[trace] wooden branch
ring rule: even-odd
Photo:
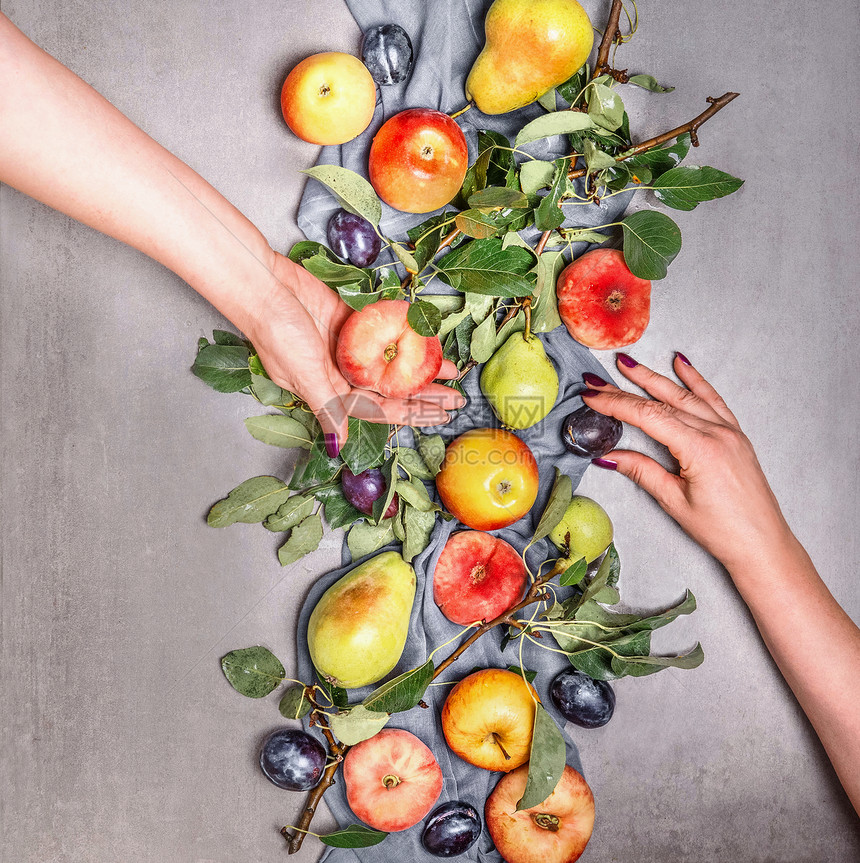
[[[592,74],[592,79],[606,72],[609,66],[609,54],[612,45],[616,40],[621,38],[619,27],[619,21],[623,6],[622,0],[613,0],[607,23],[598,49],[598,53],[594,70]]]
[[[442,239],[438,248],[437,252],[451,245],[461,232],[457,227]]]
[[[710,103],[710,107],[689,122],[683,125],[633,146],[623,154],[615,158],[619,162],[625,160],[675,139],[686,132],[690,134],[692,146],[700,146],[697,134],[699,127],[737,97],[739,93],[729,92],[717,98],[708,97],[706,101]],[[584,176],[588,173],[584,168],[569,171],[568,178],[573,179]]]

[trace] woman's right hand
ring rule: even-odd
[[[627,450],[614,450],[593,463],[626,475],[653,496],[663,509],[676,520],[687,533],[732,571],[736,566],[746,566],[792,536],[760,466],[752,446],[721,396],[681,354],[675,355],[674,370],[684,387],[640,364],[622,352],[617,357],[618,369],[626,378],[646,392],[651,398],[625,392],[588,373],[584,378],[591,389],[582,394],[586,403],[597,411],[636,426],[667,447],[680,466],[679,474],[671,473],[647,455]]]

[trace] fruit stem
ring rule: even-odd
[[[449,115],[452,119],[456,119],[460,116],[465,113],[473,107],[475,103],[470,101],[466,106],[459,110]]]
[[[560,819],[556,816],[549,813],[539,813],[533,816],[533,819],[538,826],[552,832],[558,832],[561,826]]]
[[[502,744],[498,734],[496,732],[492,732],[493,741],[499,748],[504,756],[505,760],[511,760],[511,756],[507,752]]]
[[[390,789],[395,787],[401,783],[401,779],[395,775],[391,774],[386,774],[382,779],[382,783],[385,788]]]
[[[525,328],[523,334],[523,338],[526,342],[530,341],[532,337],[531,330],[531,306],[532,300],[530,296],[523,299],[522,304],[523,311],[525,315]]]

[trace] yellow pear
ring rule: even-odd
[[[313,663],[319,673],[335,686],[346,688],[356,688],[378,681],[392,670],[398,661],[405,645],[416,586],[416,577],[413,568],[396,552],[384,552],[364,562],[347,573],[325,591],[312,611],[308,625],[308,645]]]
[[[577,0],[495,0],[488,11],[485,22],[486,44],[474,64],[467,79],[465,90],[467,99],[474,101],[481,112],[488,114],[500,114],[515,110],[533,102],[546,92],[570,78],[587,60],[593,44],[593,30],[587,14]]]
[[[536,336],[516,332],[504,343],[486,363],[481,373],[480,386],[496,415],[505,426],[514,429],[523,429],[531,427],[544,418],[554,406],[559,390],[558,375],[541,342]]]

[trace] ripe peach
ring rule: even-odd
[[[443,360],[441,344],[438,337],[419,336],[407,322],[408,301],[402,300],[381,300],[351,314],[339,332],[335,359],[341,372],[353,386],[374,390],[384,396],[394,398],[408,398],[419,392],[438,375]]]
[[[557,282],[558,309],[561,318],[573,338],[589,348],[606,350],[619,348],[633,343],[641,337],[649,322],[651,282],[634,275],[629,269],[620,250],[599,248],[588,252],[575,260],[562,271]]]

